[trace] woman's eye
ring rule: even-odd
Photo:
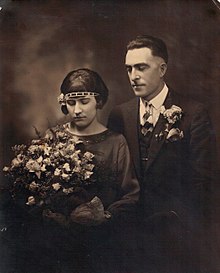
[[[82,99],[81,102],[83,104],[85,104],[89,103],[89,99]]]
[[[73,100],[68,100],[67,103],[68,105],[73,106],[77,103]]]

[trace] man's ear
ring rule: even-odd
[[[160,64],[160,74],[161,78],[165,75],[167,68],[167,64],[163,62],[163,63]]]

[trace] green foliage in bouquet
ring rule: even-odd
[[[26,192],[26,205],[31,206],[41,206],[47,203],[52,198],[59,193],[65,196],[71,195],[77,187],[83,187],[92,183],[93,183],[92,174],[93,176],[94,162],[94,155],[88,151],[84,151],[82,141],[75,137],[61,130],[59,126],[58,126],[53,129],[49,129],[44,138],[32,140],[30,145],[16,145],[12,148],[15,154],[15,157],[12,161],[10,166],[4,167],[3,171],[12,179],[13,183],[11,191],[13,197],[22,192]]]

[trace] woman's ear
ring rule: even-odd
[[[167,68],[167,64],[165,63],[161,63],[160,66],[160,74],[161,78],[165,75]]]

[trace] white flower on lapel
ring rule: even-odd
[[[172,105],[171,108],[167,109],[163,106],[161,108],[161,113],[167,121],[170,124],[174,124],[179,120],[181,119],[183,112],[181,108],[175,105]]]
[[[181,120],[183,113],[182,109],[178,106],[174,105],[171,106],[171,108],[166,109],[164,105],[161,108],[160,112],[163,116],[163,117],[166,121],[165,127],[164,131],[162,131],[158,134],[155,135],[157,141],[162,141],[160,140],[164,139],[167,141],[173,142],[179,140],[181,140],[184,136],[183,131],[182,131],[178,128],[174,127],[173,129],[174,124],[178,122],[177,121]]]
[[[167,140],[171,142],[177,141],[182,139],[184,136],[183,131],[182,131],[178,128],[172,128],[168,133],[166,137]]]

